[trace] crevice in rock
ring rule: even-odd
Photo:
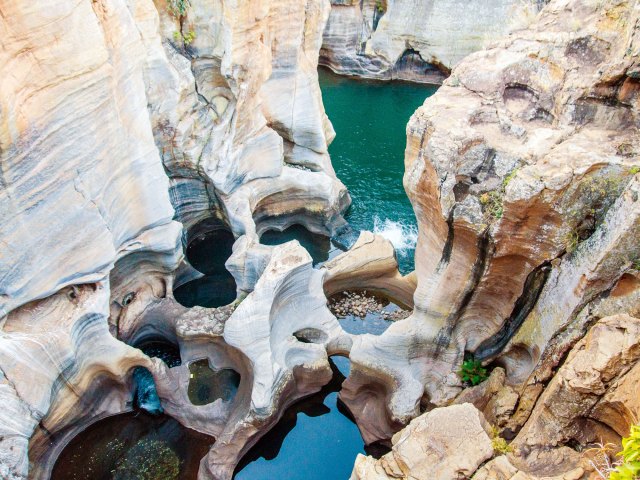
[[[486,230],[478,237],[477,244],[477,248],[478,252],[476,260],[472,267],[471,276],[458,307],[447,317],[444,328],[438,334],[435,341],[436,349],[434,354],[436,359],[439,355],[440,351],[445,349],[449,344],[451,339],[451,335],[458,321],[463,315],[466,310],[485,271],[492,247],[492,242],[488,231]]]
[[[436,272],[440,272],[449,264],[453,248],[454,237],[455,235],[454,221],[453,217],[454,211],[452,210],[449,215],[447,222],[448,229],[447,238],[444,245],[440,260],[436,268]]]
[[[534,307],[539,297],[551,271],[551,266],[550,262],[545,262],[530,273],[527,277],[524,284],[522,293],[516,301],[514,307],[510,316],[504,321],[500,330],[491,337],[482,342],[474,352],[475,358],[481,361],[485,361],[494,357],[501,352],[519,328]]]

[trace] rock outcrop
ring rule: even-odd
[[[479,50],[505,35],[509,30],[526,27],[537,15],[539,1],[497,0],[480,4],[453,0],[331,0],[332,7],[320,52],[320,63],[341,74],[386,80],[396,79],[439,84],[446,78],[452,68],[469,54]]]
[[[258,245],[260,233],[300,222],[313,231],[331,235],[344,225],[341,214],[350,202],[345,188],[335,177],[326,148],[334,134],[323,108],[316,73],[318,53],[330,4],[321,0],[292,5],[288,1],[208,2],[192,0],[184,12],[178,12],[167,2],[112,0],[65,2],[0,2],[3,43],[0,55],[0,164],[2,171],[0,195],[0,362],[3,405],[0,455],[3,478],[44,478],[62,444],[80,429],[99,418],[132,408],[132,368],[142,366],[153,372],[160,387],[172,377],[155,361],[130,346],[147,335],[159,335],[175,341],[181,331],[176,322],[195,324],[229,316],[198,308],[187,310],[172,298],[174,275],[182,260],[183,243],[189,243],[194,228],[213,217],[240,238],[234,259],[240,294],[247,296],[270,261],[272,249]],[[201,415],[190,420],[196,424],[222,417]],[[174,397],[161,391],[163,402],[169,407]],[[327,370],[312,381],[313,385],[326,380]],[[275,419],[279,411],[260,412]],[[277,399],[279,406],[296,398]],[[27,448],[33,464],[29,469]]]
[[[494,449],[491,441],[489,427],[481,413],[469,403],[436,409],[415,419],[404,429],[392,437],[393,450],[378,460],[361,455],[357,457],[351,480],[384,480],[401,478],[451,480],[470,477],[480,465],[493,456]]]
[[[599,318],[616,313],[634,313],[638,310],[637,268],[640,198],[638,42],[638,2],[549,2],[532,28],[517,32],[493,48],[467,57],[440,88],[409,121],[404,183],[419,222],[419,238],[416,253],[417,284],[414,315],[390,327],[382,336],[356,342],[351,352],[352,371],[340,395],[358,419],[363,436],[367,442],[385,439],[426,409],[449,404],[463,388],[456,373],[466,354],[504,366],[511,392],[505,391],[500,422],[517,431],[527,418],[546,382],[573,346]],[[514,393],[520,398],[514,418],[506,419],[516,403]]]

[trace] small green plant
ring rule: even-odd
[[[470,383],[472,385],[477,385],[483,381],[488,378],[487,370],[483,367],[481,362],[474,359],[468,359],[464,360],[458,373],[461,380],[466,383]]]
[[[504,212],[503,201],[503,191],[494,190],[494,191],[483,193],[480,197],[480,203],[485,207],[485,211],[489,213],[493,217],[497,219],[502,218]]]
[[[636,480],[640,475],[640,425],[632,425],[629,436],[622,439],[622,444],[623,450],[618,454],[622,459],[622,463],[615,468],[609,476],[609,480]]]
[[[178,22],[180,29],[174,32],[173,37],[175,42],[182,42],[186,46],[190,45],[196,39],[196,34],[194,30],[190,29],[185,32],[185,28],[184,24],[188,8],[191,6],[190,0],[168,0],[167,9],[168,13],[175,18]]]
[[[502,184],[503,189],[506,189],[507,186],[511,181],[517,174],[519,170],[519,168],[515,168],[505,177],[504,178]]]
[[[640,172],[640,166],[634,166],[629,169],[629,173],[632,175],[634,175]]]
[[[513,447],[507,443],[507,441],[499,435],[499,429],[493,425],[491,433],[492,438],[491,442],[495,453],[500,454],[505,454],[513,452]]]
[[[174,16],[176,18],[180,18],[184,16],[191,5],[190,0],[169,0],[167,5],[167,9],[170,15]]]
[[[623,142],[616,147],[616,153],[621,156],[629,157],[634,155],[634,148],[632,144],[627,142]]]
[[[378,13],[381,14],[385,13],[385,9],[382,1],[380,0],[376,0],[375,8]]]
[[[579,234],[576,230],[569,232],[566,235],[564,240],[566,252],[570,253],[574,252],[577,248],[579,244],[581,239]]]
[[[196,34],[194,30],[192,29],[182,34],[184,44],[186,45],[190,45],[195,39],[196,38]]]

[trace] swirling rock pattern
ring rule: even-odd
[[[221,322],[216,313],[198,308],[188,311],[172,298],[174,273],[182,261],[182,241],[188,238],[188,230],[204,218],[217,217],[249,246],[235,249],[242,295],[252,291],[272,253],[257,246],[260,232],[301,222],[314,231],[330,235],[344,223],[341,214],[350,202],[346,189],[335,177],[326,148],[335,133],[324,113],[316,74],[317,56],[330,4],[319,0],[293,6],[284,1],[211,2],[192,1],[183,19],[170,15],[164,1],[84,0],[77,2],[40,0],[33,2],[0,2],[0,25],[4,35],[0,58],[0,213],[0,363],[4,404],[0,453],[3,478],[28,476],[27,447],[33,463],[29,475],[45,479],[58,450],[68,437],[97,418],[131,409],[131,368],[142,365],[155,373],[160,387],[173,377],[159,374],[163,366],[129,346],[147,335],[188,338],[186,351],[198,349],[188,329],[214,318],[209,330]],[[170,406],[176,395],[162,398]]]
[[[452,68],[470,53],[477,51],[499,39],[511,29],[521,28],[533,20],[538,10],[538,2],[533,1],[501,0],[481,3],[473,3],[456,0],[332,0],[331,14],[325,31],[319,62],[338,73],[385,80],[396,79],[439,84],[446,78]]]

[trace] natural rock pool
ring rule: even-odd
[[[178,287],[174,291],[175,299],[186,307],[200,306],[214,308],[229,304],[236,298],[236,286],[234,278],[225,267],[226,260],[231,256],[233,243],[235,239],[231,231],[221,226],[215,225],[211,226],[203,225],[202,232],[194,236],[189,242],[185,253],[188,260],[195,269],[204,274],[203,276]]]
[[[172,418],[165,416],[152,416],[144,412],[138,411],[114,416],[99,421],[75,437],[62,452],[54,467],[50,480],[194,480],[197,476],[200,461],[206,454],[214,440],[210,437],[186,428]]]
[[[337,176],[347,186],[353,202],[346,218],[354,229],[375,231],[390,239],[396,248],[401,271],[405,273],[413,269],[413,257],[417,233],[416,220],[410,203],[405,193],[402,182],[404,171],[404,154],[406,143],[406,126],[411,116],[424,100],[435,93],[438,87],[400,82],[388,82],[357,80],[334,74],[326,69],[319,69],[319,76],[325,110],[336,132],[336,137],[329,149]]]
[[[395,245],[401,270],[407,272],[413,269],[413,254],[417,234],[414,214],[403,188],[405,126],[414,110],[435,91],[435,87],[398,83],[387,83],[352,80],[321,70],[320,79],[326,110],[338,135],[330,149],[337,175],[349,188],[354,203],[346,217],[355,230],[367,229],[382,234]],[[366,447],[349,412],[338,401],[338,393],[349,371],[349,359],[334,356],[331,360],[333,380],[319,392],[291,406],[280,421],[246,454],[236,470],[235,480],[256,480],[281,478],[291,480],[319,480],[349,478],[357,453],[382,454]],[[74,438],[57,460],[52,480],[71,479],[196,479],[200,459],[206,454],[213,439],[182,427],[178,422],[164,415],[153,416],[141,411],[101,420]],[[206,220],[189,240],[186,253],[191,265],[205,275],[176,289],[175,296],[185,306],[217,307],[235,300],[235,282],[223,264],[230,255],[234,237],[224,225]],[[405,311],[383,298],[360,292],[342,293],[331,298],[331,308],[345,330],[355,334],[381,334],[393,321],[404,317]],[[206,405],[218,398],[231,401],[241,379],[233,370],[213,371],[205,361],[190,364],[189,398],[195,405]],[[310,252],[316,265],[325,261],[334,249],[329,238],[312,234],[302,226],[294,225],[283,232],[267,231],[262,234],[261,243],[273,246],[296,238]],[[148,341],[140,346],[148,355],[160,357],[171,367],[181,363],[177,346]],[[163,471],[163,477],[158,477],[157,467]]]
[[[286,411],[283,417],[246,455],[236,469],[235,480],[272,480],[276,479],[303,480],[349,479],[355,458],[358,453],[365,453],[365,447],[357,427],[348,412],[338,401],[338,392],[349,371],[349,360],[341,357],[332,357],[330,361],[334,374],[332,381],[319,392],[295,404]],[[376,453],[368,450],[369,454]]]

